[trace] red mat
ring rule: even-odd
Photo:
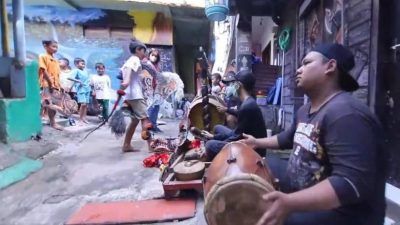
[[[160,222],[185,219],[194,217],[196,210],[196,202],[194,199],[176,200],[170,200],[161,199],[157,200],[152,200],[132,202],[122,202],[100,203],[89,203],[85,205],[77,212],[72,216],[66,224],[70,225],[107,224],[127,224],[149,222]]]

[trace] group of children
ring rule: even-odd
[[[111,79],[105,72],[105,65],[99,62],[95,64],[95,67],[97,74],[90,75],[86,69],[86,64],[83,58],[75,58],[74,61],[75,69],[70,68],[68,59],[62,58],[58,60],[54,58],[54,54],[58,51],[58,42],[51,40],[49,41],[43,41],[43,45],[46,51],[46,53],[39,56],[39,74],[43,109],[46,109],[48,115],[50,120],[50,125],[55,128],[60,130],[63,128],[56,124],[54,119],[56,108],[50,107],[53,105],[60,105],[60,102],[55,102],[55,93],[67,93],[72,99],[76,100],[79,106],[79,116],[81,124],[88,123],[87,116],[88,105],[91,101],[92,95],[102,107],[102,120],[108,120],[109,102],[111,95]],[[69,119],[70,125],[75,125],[75,121],[70,117]]]

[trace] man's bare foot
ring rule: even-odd
[[[85,119],[82,119],[82,122],[86,124],[89,124],[89,121]]]
[[[50,126],[55,129],[61,131],[65,129],[61,126],[57,124],[54,124]]]
[[[138,152],[141,150],[135,149],[131,146],[123,146],[122,149],[123,152]]]

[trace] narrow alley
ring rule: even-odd
[[[142,160],[152,154],[145,150],[145,142],[140,137],[140,133],[135,134],[133,144],[143,150],[139,152],[121,153],[121,139],[117,139],[110,133],[110,129],[106,126],[90,135],[84,142],[79,143],[83,133],[74,133],[67,135],[62,132],[45,127],[43,133],[45,139],[39,142],[61,145],[56,149],[43,156],[43,168],[26,179],[5,189],[0,191],[0,224],[64,224],[71,216],[75,212],[87,202],[107,202],[143,200],[162,198],[164,194],[162,184],[159,180],[161,174],[159,168],[145,168]],[[157,136],[173,137],[177,135],[178,120],[167,120],[166,125],[160,126],[164,132]],[[197,202],[197,213],[195,218],[172,224],[202,224],[202,201],[200,197]],[[29,142],[30,148],[34,148],[40,143]],[[25,144],[16,145],[21,149],[29,147]]]
[[[140,224],[215,225],[400,225],[400,18],[400,0],[0,0],[0,225],[105,225]]]

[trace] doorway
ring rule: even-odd
[[[400,1],[396,0],[381,0],[379,3],[380,11],[379,16],[378,57],[378,70],[376,95],[377,101],[376,108],[376,112],[382,123],[385,133],[385,147],[389,154],[389,165],[388,182],[400,189],[400,21],[397,14],[400,10]]]

